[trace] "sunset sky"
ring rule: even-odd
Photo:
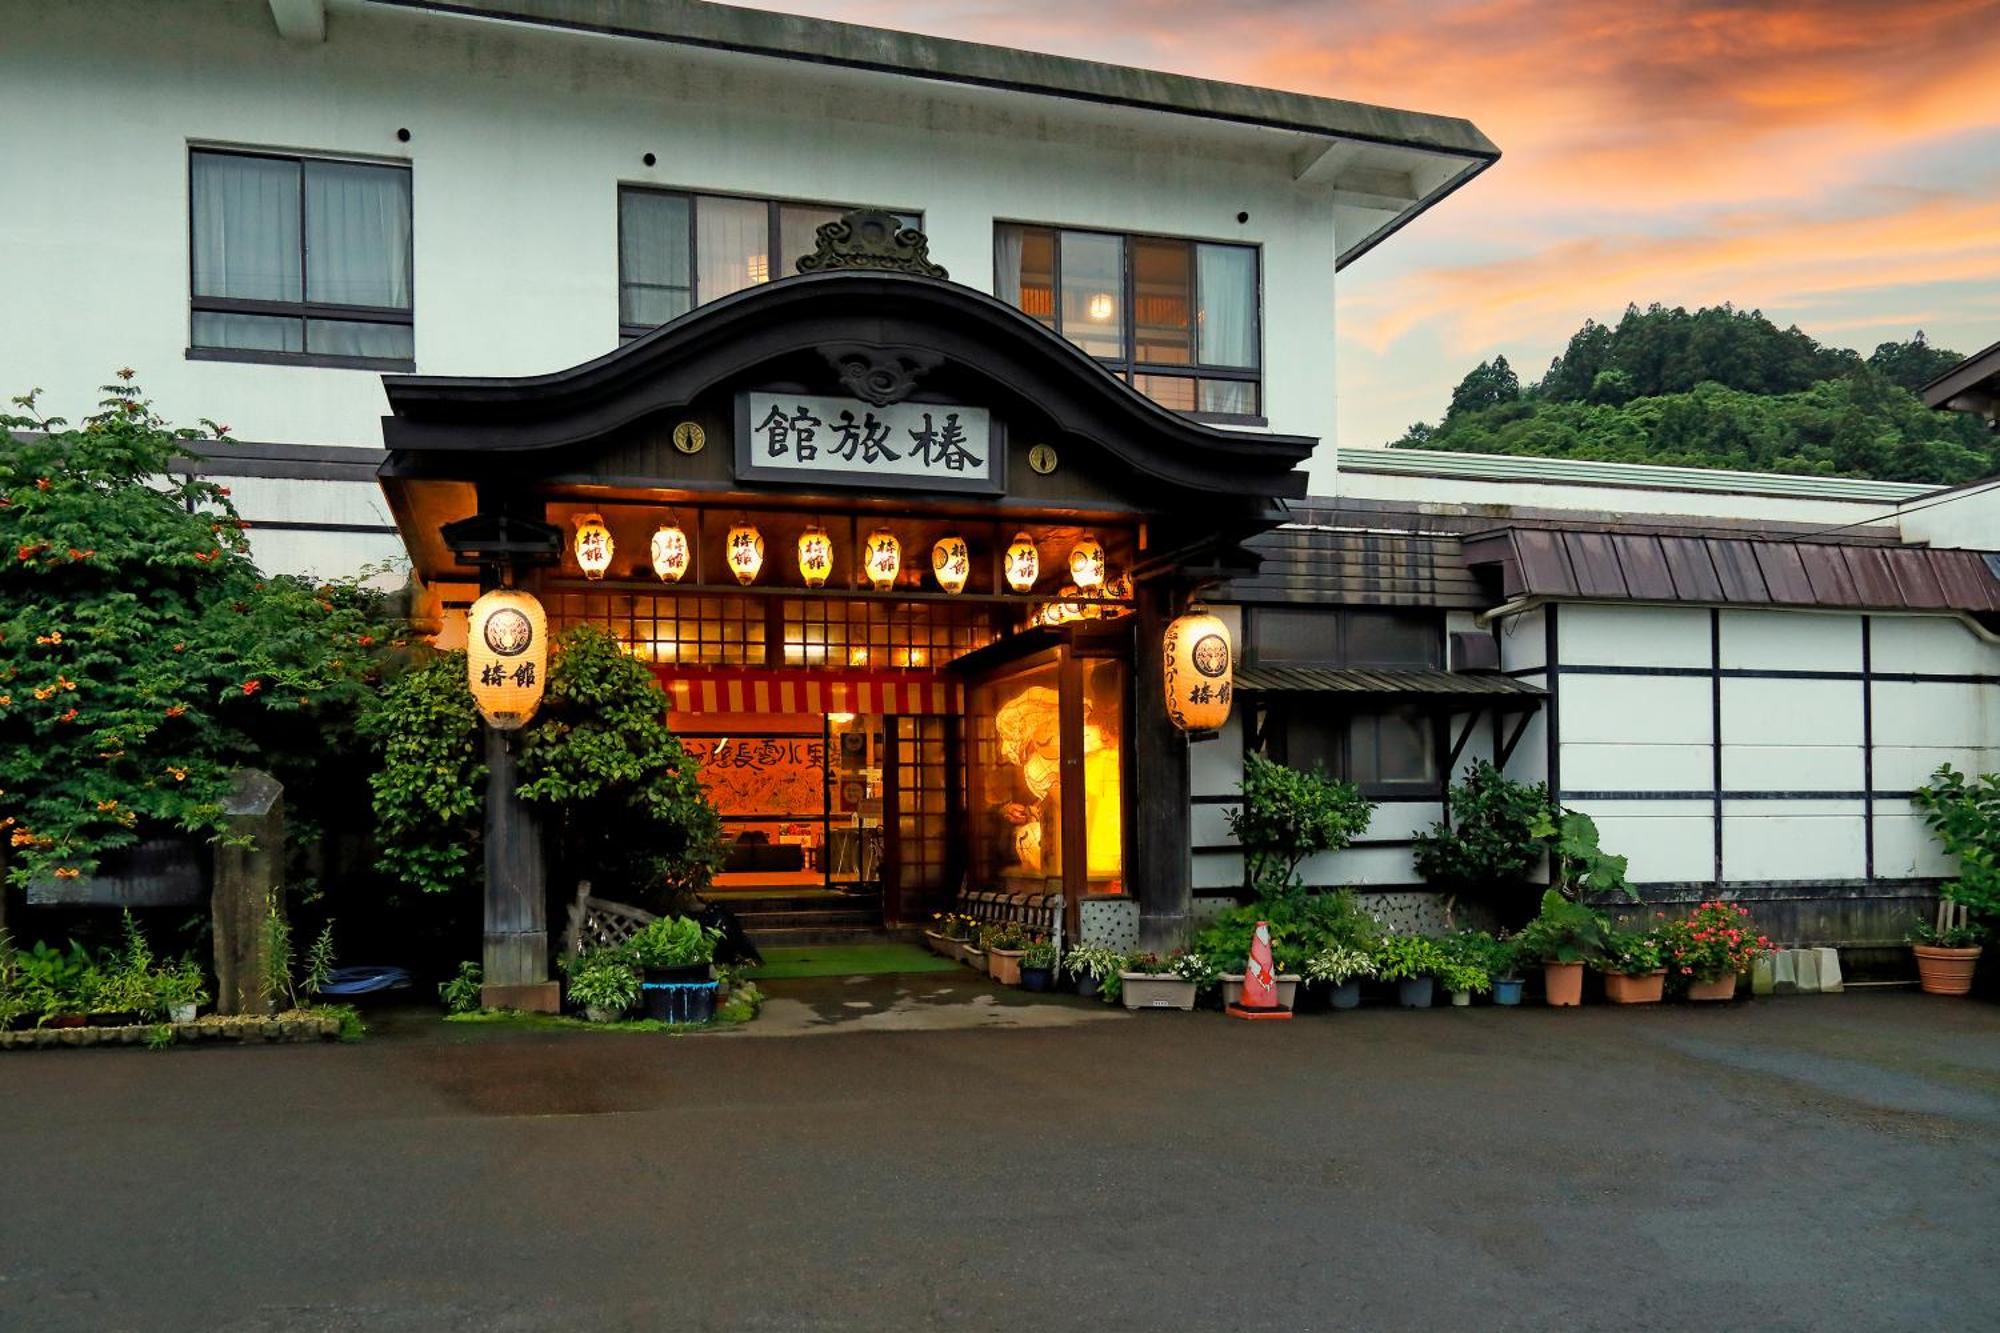
[[[1920,0],[1723,5],[1691,0],[1555,3],[1544,0],[1091,0],[780,0],[769,8],[1468,117],[1503,149],[1497,166],[1343,273],[1339,298],[1341,443],[1382,444],[1415,420],[1440,418],[1453,384],[1476,361],[1502,351],[1531,380],[1587,315],[1613,321],[1628,301],[1689,305],[1734,301],[1832,342],[1864,349],[1923,327],[1933,343],[1970,353],[2000,338],[2000,0]]]

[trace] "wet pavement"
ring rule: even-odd
[[[827,980],[772,983],[768,1015],[737,1036],[521,1032],[394,1017],[362,1045],[10,1053],[0,1059],[0,1329],[1015,1329],[1576,1329],[1993,1327],[1999,1321],[2000,1007],[1896,992],[1761,1001],[1717,1009],[1364,1011],[1250,1025],[1209,1014],[1121,1014],[1071,998],[1047,1005],[946,973],[856,984]]]

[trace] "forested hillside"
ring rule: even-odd
[[[1757,312],[1722,306],[1694,311],[1655,305],[1643,311],[1629,306],[1615,327],[1587,320],[1540,380],[1524,387],[1503,355],[1478,365],[1458,384],[1442,424],[1417,423],[1391,446],[1954,484],[2000,473],[2000,438],[1967,415],[1931,411],[1912,392],[1961,359],[1959,353],[1929,346],[1921,331],[1908,341],[1881,344],[1866,358],[1851,350],[1824,346],[1795,327],[1780,329]]]

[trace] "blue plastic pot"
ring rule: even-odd
[[[1361,983],[1359,978],[1352,978],[1327,988],[1327,995],[1331,1008],[1338,1010],[1353,1009],[1359,1007],[1361,996]]]
[[[1048,968],[1036,968],[1024,966],[1020,970],[1020,977],[1023,990],[1031,992],[1046,992],[1052,988],[1052,970]]]
[[[1521,1005],[1524,986],[1523,979],[1496,979],[1493,983],[1493,1000],[1496,1005],[1515,1006]]]
[[[713,981],[698,982],[645,982],[641,987],[644,1010],[648,1018],[671,1023],[706,1023],[714,1018],[717,984]]]
[[[1398,1003],[1405,1008],[1426,1008],[1431,1007],[1434,989],[1434,979],[1428,976],[1399,979],[1398,984]]]

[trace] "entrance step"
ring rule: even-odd
[[[880,908],[872,910],[856,909],[776,911],[738,911],[736,915],[744,930],[754,937],[767,930],[791,927],[834,927],[873,928],[881,922]]]
[[[770,949],[833,945],[859,945],[917,942],[921,937],[921,930],[914,928],[894,928],[871,924],[866,926],[787,926],[749,931],[751,941],[761,949]]]

